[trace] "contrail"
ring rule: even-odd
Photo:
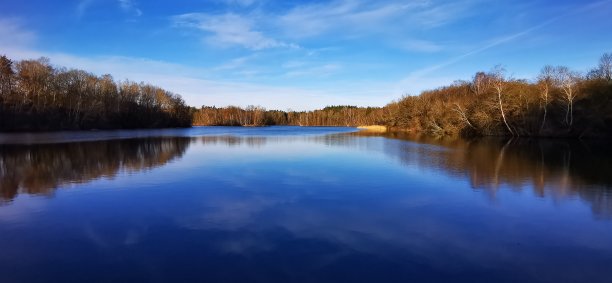
[[[612,0],[604,0],[587,5],[579,9],[573,10],[545,21],[544,22],[520,32],[505,36],[483,46],[463,54],[450,59],[444,62],[413,72],[406,78],[402,81],[419,77],[426,75],[440,69],[456,63],[466,58],[480,53],[497,46],[514,40],[551,24],[562,18],[579,14],[589,11],[598,7],[612,2]]]

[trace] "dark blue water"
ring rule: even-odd
[[[482,139],[474,140],[435,139],[397,134],[382,135],[357,133],[352,128],[310,128],[288,127],[247,128],[200,128],[181,130],[87,132],[60,134],[0,135],[0,282],[612,282],[612,153],[605,141],[523,140]]]

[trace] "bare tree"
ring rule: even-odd
[[[514,136],[514,133],[509,125],[507,121],[506,116],[504,111],[502,98],[506,85],[505,69],[501,65],[497,65],[492,69],[490,73],[491,85],[495,91],[497,95],[499,108],[503,121],[506,127],[510,134]]]
[[[24,60],[14,63],[4,56],[0,56],[0,109],[3,122],[12,119],[10,123],[0,123],[0,130],[10,130],[19,129],[40,130],[94,128],[188,126],[191,120],[189,109],[179,96],[145,83],[138,84],[127,81],[118,86],[109,74],[100,77],[82,70],[59,68],[54,68],[46,57],[35,60]]]
[[[484,72],[477,72],[474,76],[470,85],[470,88],[473,93],[478,96],[484,93],[489,89],[491,81],[488,75]]]
[[[47,93],[52,84],[53,69],[49,63],[49,58],[42,57],[36,60],[24,60],[17,63],[16,65],[19,88],[23,93],[22,99],[20,107],[22,107],[30,103],[38,110],[40,108],[41,97]]]
[[[564,121],[567,125],[571,127],[573,123],[573,105],[577,95],[578,91],[577,92],[578,83],[580,80],[580,74],[564,66],[557,66],[554,73],[555,77],[554,81],[557,87],[561,89],[563,94],[562,98],[566,105],[566,113]]]
[[[542,69],[538,78],[538,85],[540,89],[540,97],[543,110],[543,116],[541,125],[540,132],[542,131],[545,125],[547,116],[547,107],[549,103],[549,93],[552,86],[554,82],[554,67],[547,65]]]
[[[476,128],[469,120],[465,112],[461,107],[459,104],[455,103],[454,106],[456,107],[452,109],[458,113],[462,121],[463,120],[469,126],[473,129],[477,129]]]
[[[261,106],[257,106],[255,110],[254,119],[254,124],[258,126],[262,126],[266,124],[266,117],[265,112],[266,114],[266,110],[265,108]]]
[[[612,81],[612,53],[606,53],[604,54],[603,54],[599,61],[598,70],[601,77],[602,78],[608,81]]]
[[[0,59],[0,103],[4,103],[10,96],[12,91],[13,83],[12,79],[14,75],[13,62],[5,56],[1,56]]]

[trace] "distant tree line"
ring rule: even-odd
[[[383,118],[384,110],[379,107],[334,106],[329,106],[319,110],[309,111],[291,111],[267,110],[262,107],[256,106],[250,106],[243,108],[232,106],[220,108],[204,106],[193,113],[193,125],[220,126],[255,126],[278,125],[315,126],[351,126],[381,124],[385,122]]]
[[[477,72],[470,81],[457,81],[452,85],[425,92],[418,96],[407,96],[386,106],[387,118],[386,122],[388,126],[416,132],[423,132],[440,135],[456,135],[539,136],[561,137],[612,136],[612,54],[603,54],[597,67],[583,75],[564,66],[545,66],[536,79],[530,80],[514,79],[507,76],[504,69],[498,66],[487,72]]]
[[[451,85],[424,92],[417,96],[406,96],[381,108],[346,106],[333,106],[313,111],[267,111],[261,107],[250,106],[244,109],[235,106],[221,108],[205,107],[194,111],[193,125],[252,126],[275,125],[332,126],[384,125],[393,129],[437,135],[492,136],[592,137],[603,136],[612,136],[612,54],[603,54],[597,67],[583,75],[564,66],[545,66],[534,80],[514,79],[506,75],[506,71],[500,65],[487,72],[477,72],[470,81],[457,81]]]
[[[199,109],[187,107],[180,96],[148,84],[127,81],[115,82],[109,74],[99,77],[84,71],[52,67],[46,58],[13,62],[4,56],[0,56],[0,130],[37,130],[178,127],[194,125],[237,126],[293,125],[304,126],[338,126],[383,125],[393,129],[438,135],[583,137],[612,136],[612,53],[602,55],[597,67],[583,75],[564,66],[544,66],[538,77],[531,80],[517,79],[507,76],[504,69],[498,65],[488,72],[477,72],[470,81],[457,81],[451,85],[424,92],[417,96],[406,96],[383,107],[332,106],[313,111],[269,110],[256,106],[243,108],[232,106],[222,108],[203,106]]]
[[[52,67],[47,58],[14,62],[5,56],[0,56],[0,131],[37,130],[90,129],[179,127],[191,126],[190,108],[186,106],[181,97],[158,87],[143,83],[137,83],[129,81],[117,82],[109,75],[97,76],[82,70]]]

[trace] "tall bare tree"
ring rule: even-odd
[[[11,96],[13,85],[13,78],[14,74],[13,66],[13,62],[5,56],[0,56],[0,103],[4,103]]]
[[[577,89],[578,87],[578,83],[581,79],[580,74],[576,72],[571,70],[567,67],[563,66],[557,66],[554,73],[555,75],[555,84],[561,89],[563,94],[562,99],[566,106],[566,112],[564,121],[570,128],[573,124],[573,105],[578,93]]]
[[[21,61],[16,64],[18,84],[20,89],[23,93],[22,99],[20,104],[20,108],[25,106],[30,103],[36,111],[41,108],[42,96],[49,92],[52,85],[53,68],[49,63],[49,59],[44,57],[34,60],[25,60]]]
[[[553,85],[554,81],[554,67],[548,65],[543,67],[538,78],[538,85],[540,89],[540,98],[543,111],[543,116],[540,128],[540,132],[543,130],[546,122],[548,105],[549,103],[549,96],[550,90]]]
[[[503,104],[502,96],[504,95],[504,91],[506,86],[506,82],[505,69],[501,65],[497,65],[492,69],[490,73],[491,83],[492,88],[494,89],[497,95],[498,104],[502,119],[505,126],[511,135],[515,135],[508,122],[504,111]]]
[[[598,70],[600,74],[601,78],[602,78],[608,81],[612,81],[612,53],[607,53],[603,54],[599,61]]]
[[[491,80],[489,76],[484,72],[477,72],[474,76],[470,85],[470,88],[474,94],[478,96],[487,92],[490,86],[491,82]]]

